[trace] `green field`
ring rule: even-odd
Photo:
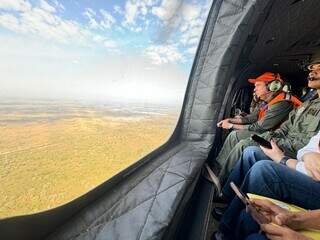
[[[88,107],[79,109],[71,106],[68,111],[60,110],[65,113],[57,117],[57,112],[46,112],[42,110],[34,111],[30,109],[26,111],[19,110],[12,111],[13,107],[2,112],[0,119],[0,218],[33,213],[53,208],[74,199],[100,184],[159,146],[167,140],[176,124],[177,118],[176,114],[171,113],[161,114],[114,114],[110,111],[102,111]]]

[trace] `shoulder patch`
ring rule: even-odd
[[[310,108],[307,112],[307,114],[309,114],[313,116],[317,116],[320,110],[320,109],[316,108]]]

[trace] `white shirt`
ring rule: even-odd
[[[313,152],[320,153],[320,149],[319,145],[320,139],[320,130],[317,135],[313,136],[310,140],[308,144],[297,152],[297,158],[298,162],[296,166],[296,170],[307,175],[309,175],[308,174],[305,168],[304,163],[302,159],[303,155],[307,153]]]

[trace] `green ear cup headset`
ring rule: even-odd
[[[281,79],[280,81],[280,76],[277,72],[275,75],[274,73],[275,78],[274,80],[267,84],[267,89],[272,92],[276,92],[282,89],[283,85]]]

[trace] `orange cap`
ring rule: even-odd
[[[266,72],[254,79],[248,79],[248,82],[253,83],[253,84],[258,81],[269,82],[276,80],[281,81],[279,82],[283,82],[279,73]]]

